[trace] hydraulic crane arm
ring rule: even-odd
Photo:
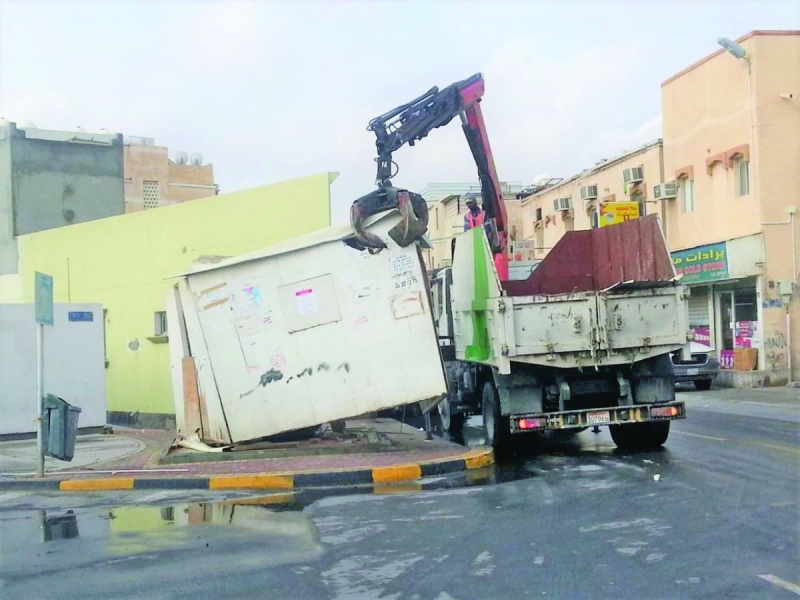
[[[477,167],[486,219],[489,229],[490,244],[494,252],[506,256],[507,248],[507,216],[480,105],[484,90],[483,76],[479,73],[465,80],[453,84],[441,90],[435,86],[417,98],[370,121],[367,129],[375,133],[377,152],[377,184],[379,189],[355,201],[351,208],[351,220],[359,240],[364,246],[378,250],[386,246],[379,238],[363,230],[361,224],[362,218],[394,208],[400,208],[405,220],[391,235],[400,245],[408,245],[425,232],[427,225],[427,206],[420,196],[393,187],[390,180],[393,176],[392,167],[396,165],[392,159],[393,153],[407,143],[411,146],[428,135],[433,129],[447,125],[456,115],[460,117],[463,129]]]

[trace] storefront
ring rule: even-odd
[[[761,345],[760,276],[761,236],[751,236],[674,252],[672,256],[677,273],[682,276],[682,283],[689,285],[691,293],[688,303],[690,329],[694,332],[696,342],[708,346],[718,358],[724,369],[753,370],[757,368],[758,350]]]

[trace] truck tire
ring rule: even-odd
[[[660,421],[658,422],[652,422],[623,425],[610,425],[609,428],[611,436],[615,444],[621,449],[654,449],[662,446],[668,439],[670,427],[670,421]]]
[[[499,399],[494,385],[490,382],[485,382],[482,392],[482,414],[485,436],[486,445],[491,446],[496,453],[501,454],[507,452],[510,448],[510,427],[509,418],[501,415]]]
[[[453,414],[451,411],[451,406],[448,399],[446,397],[438,406],[438,410],[440,417],[442,429],[445,432],[456,434],[462,432],[465,421],[465,415],[461,412]]]
[[[694,383],[696,390],[701,391],[706,391],[710,390],[712,384],[712,380],[707,379],[705,380],[695,380]]]

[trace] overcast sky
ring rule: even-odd
[[[483,105],[500,180],[528,183],[537,175],[569,176],[595,162],[662,136],[660,82],[718,48],[716,37],[736,38],[753,29],[800,29],[800,2],[573,2],[378,2],[210,2],[19,2],[0,0],[0,115],[16,122],[29,118],[45,129],[101,128],[154,138],[171,151],[200,152],[213,166],[223,193],[323,171],[339,171],[341,176],[333,186],[335,222],[345,219],[350,201],[374,188],[374,136],[365,129],[368,120],[421,94],[433,85],[443,86],[483,71],[487,91]],[[475,181],[475,167],[456,121],[415,146],[395,153],[401,171],[394,183],[420,192],[428,182]]]

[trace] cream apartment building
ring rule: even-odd
[[[797,294],[798,256],[797,239],[800,229],[796,212],[800,206],[800,31],[753,31],[726,45],[732,50],[720,49],[662,83],[665,182],[673,183],[664,204],[664,223],[676,268],[691,286],[690,320],[697,337],[706,337],[725,363],[729,363],[734,349],[753,348],[757,349],[757,371],[747,374],[725,373],[732,385],[773,384],[800,379],[800,301]]]
[[[521,241],[517,245],[517,253],[525,260],[541,260],[566,231],[587,229],[598,226],[603,206],[619,202],[633,202],[638,204],[640,216],[660,211],[661,205],[654,197],[655,187],[662,182],[663,163],[662,144],[660,139],[614,157],[601,160],[594,166],[525,198],[521,201]]]
[[[712,347],[725,368],[719,380],[723,385],[744,386],[779,384],[800,379],[800,301],[797,288],[800,185],[800,31],[752,31],[724,48],[706,57],[662,83],[663,139],[612,159],[522,200],[523,245],[528,258],[542,258],[566,231],[597,226],[600,205],[621,201],[639,201],[643,214],[659,213],[677,271],[691,288],[690,321],[696,340]],[[734,371],[735,350],[756,349],[757,358],[754,370]],[[631,186],[631,168],[636,168],[641,181]]]
[[[203,164],[203,157],[196,153],[189,155],[184,152],[177,152],[173,160],[168,157],[168,148],[155,145],[153,138],[126,136],[124,140],[124,180],[125,212],[129,213],[216,195],[219,191],[214,179],[213,164]]]

